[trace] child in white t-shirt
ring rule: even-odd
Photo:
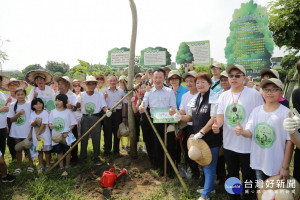
[[[75,118],[74,115],[70,109],[67,109],[68,99],[67,95],[63,94],[58,94],[56,97],[56,109],[52,110],[49,117],[49,126],[52,131],[52,135],[58,134],[62,134],[65,139],[68,135],[68,133],[70,133],[77,123]],[[69,146],[65,144],[52,142],[53,147],[58,156],[58,159],[62,158],[63,154],[67,152],[68,151],[70,147]],[[71,154],[66,155],[66,163],[65,168],[69,168],[70,164]],[[61,170],[64,168],[64,164],[62,160],[59,164]]]
[[[11,123],[12,123],[9,136],[15,139],[15,144],[16,144],[27,138],[30,132],[30,124],[29,119],[31,112],[31,106],[30,102],[26,102],[26,90],[23,88],[18,88],[15,92],[17,101],[11,104],[9,110],[8,116],[6,117],[10,118]],[[21,173],[22,159],[22,151],[18,151],[17,154],[17,168],[14,172],[14,175],[18,175]],[[31,173],[34,171],[33,167],[33,163],[28,149],[27,151],[27,155],[29,159],[29,163],[30,165],[26,171]]]
[[[271,176],[279,175],[286,180],[289,176],[289,167],[293,151],[293,146],[288,133],[284,130],[283,123],[284,119],[288,116],[289,109],[279,103],[278,100],[283,94],[283,83],[278,79],[273,78],[261,81],[262,94],[266,102],[265,104],[257,107],[251,113],[246,126],[244,130],[238,121],[238,125],[235,129],[236,135],[241,135],[247,138],[252,137],[251,151],[250,156],[250,167],[255,170],[257,180],[265,180]]]
[[[30,118],[30,122],[32,127],[31,129],[30,136],[33,140],[33,144],[37,147],[39,163],[39,172],[42,172],[44,168],[43,161],[43,153],[45,154],[46,160],[46,166],[45,170],[48,171],[50,167],[50,150],[52,149],[51,142],[51,134],[48,125],[48,120],[49,116],[48,112],[44,109],[44,103],[42,99],[40,98],[36,98],[32,100],[31,105],[32,112]],[[39,143],[43,144],[41,149],[40,150]]]

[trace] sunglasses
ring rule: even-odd
[[[73,87],[80,87],[80,85],[73,85]]]
[[[96,80],[105,80],[102,78],[96,78]]]
[[[228,74],[229,79],[230,78],[235,78],[233,77],[238,78],[239,78],[245,75],[239,74],[234,75],[232,74]]]
[[[261,90],[265,93],[269,93],[269,92],[273,93],[281,91],[283,91],[279,88],[274,88],[270,89],[268,88],[264,88]]]

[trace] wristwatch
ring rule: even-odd
[[[203,129],[201,129],[200,132],[204,137],[205,133]]]

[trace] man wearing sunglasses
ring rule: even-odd
[[[256,107],[264,103],[262,96],[255,90],[244,86],[243,83],[246,78],[246,71],[242,65],[235,64],[237,65],[229,65],[226,69],[231,89],[221,94],[218,101],[219,105],[218,104],[217,118],[212,127],[214,133],[219,133],[222,126],[223,126],[223,135],[224,155],[227,166],[228,177],[234,177],[239,178],[239,171],[241,168],[242,174],[242,181],[255,183],[255,172],[250,167],[251,138],[240,137],[235,134],[235,127],[240,123],[244,128],[252,110]],[[249,193],[245,195],[245,190],[243,190],[244,195],[244,199],[255,199],[256,192],[255,191],[255,185],[252,185],[252,189],[249,189]],[[240,194],[230,194],[230,199],[240,199]],[[244,189],[245,185],[243,185]]]

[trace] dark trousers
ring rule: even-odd
[[[78,159],[78,146],[79,145],[75,146],[73,150],[71,152],[71,162],[77,163]],[[73,145],[78,139],[78,132],[77,125],[75,125],[75,126],[72,130],[73,135],[75,136],[76,140],[72,145],[73,147]]]
[[[16,158],[15,143],[15,139],[9,136],[9,131],[7,134],[7,145],[9,149],[10,155],[11,153],[12,160],[15,160]],[[11,124],[10,118],[7,118],[7,122],[9,130],[10,130],[11,126],[12,122]]]
[[[224,155],[220,156],[218,158],[217,166],[216,170],[217,180],[221,180],[219,181],[222,182],[225,180],[226,176],[225,164],[225,160]]]
[[[120,123],[122,123],[122,109],[119,109],[112,113],[111,117],[106,117],[104,120],[104,124],[103,128],[104,132],[104,153],[106,154],[110,154],[112,147],[112,134],[114,135],[113,150],[114,153],[119,153],[119,144],[120,140],[117,136],[117,133]]]
[[[99,123],[90,133],[90,134],[84,137],[81,142],[81,146],[80,159],[81,161],[85,161],[87,157],[87,149],[89,137],[91,135],[93,147],[93,160],[95,161],[99,161],[100,150],[101,130],[101,124]],[[83,134],[89,130],[99,119],[99,117],[97,116],[83,116],[81,120],[81,131]]]
[[[198,166],[198,164],[194,161],[189,158],[188,153],[187,145],[187,141],[191,134],[193,134],[193,127],[189,125],[183,129],[184,135],[183,143],[183,147],[185,152],[185,161],[189,166],[192,172],[193,177],[198,177],[200,176],[200,172]]]
[[[143,140],[145,143],[147,151],[148,156],[152,166],[156,167],[154,157],[154,137],[151,125],[148,120],[146,116],[147,115],[143,113],[141,117],[141,126],[143,134]]]
[[[295,149],[294,160],[294,167],[293,176],[299,183],[300,181],[300,149],[296,147]]]
[[[244,190],[243,191],[243,199],[248,200],[256,199],[255,180],[256,178],[255,171],[251,169],[250,164],[250,153],[248,154],[238,153],[230,150],[224,149],[224,154],[225,160],[227,167],[227,171],[228,173],[227,178],[234,177],[240,179],[239,174],[239,170],[241,169],[242,174],[243,186]],[[237,200],[241,199],[241,198],[240,194],[234,194],[236,195],[229,194],[230,199],[233,200]],[[245,182],[249,182],[252,181],[252,189],[251,189],[247,186],[245,189]],[[249,190],[248,194],[245,194],[245,190]]]
[[[136,138],[136,142],[139,142],[140,132],[140,118],[142,117],[137,114],[134,115],[135,119],[135,124]]]
[[[164,170],[164,152],[162,147],[154,131],[153,130],[154,140],[154,153],[155,159],[154,159],[157,166],[161,171]],[[167,149],[173,161],[175,161],[175,160],[177,156],[175,136],[175,132],[171,132],[167,134]],[[165,142],[164,138],[165,130],[165,124],[161,124],[157,123],[154,125],[163,142]],[[173,173],[173,170],[167,158],[167,172],[169,173]]]
[[[6,143],[7,131],[6,126],[5,128],[1,128],[0,131],[0,151],[2,152],[3,158],[4,156],[6,147]]]

